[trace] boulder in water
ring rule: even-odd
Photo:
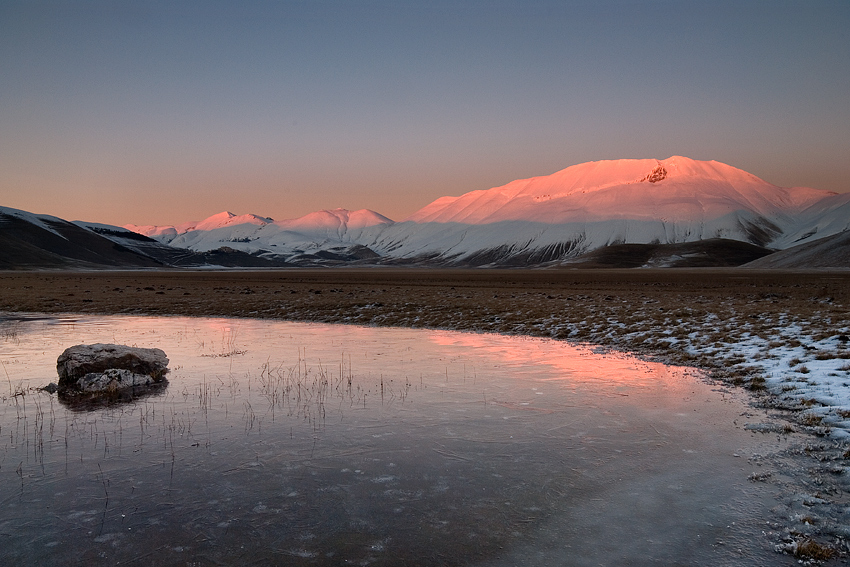
[[[112,392],[138,386],[150,386],[163,381],[169,360],[161,349],[151,348],[142,348],[113,344],[72,345],[58,357],[57,364],[60,392],[84,392],[89,393]]]

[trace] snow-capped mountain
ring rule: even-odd
[[[373,242],[386,226],[393,224],[392,220],[371,210],[350,211],[343,209],[317,211],[298,218],[279,221],[251,214],[238,216],[228,212],[219,213],[202,221],[173,226],[145,226],[125,225],[125,229],[136,231],[171,246],[201,252],[216,250],[224,246],[249,253],[295,261],[311,261],[317,253],[322,258],[359,259],[376,256],[373,252],[366,250],[361,242]]]
[[[75,221],[76,226],[115,242],[120,248],[171,266],[239,266],[334,265],[348,263],[471,266],[524,266],[548,264],[589,265],[633,265],[639,256],[649,254],[646,265],[737,265],[781,249],[797,248],[828,237],[843,248],[850,240],[836,237],[850,230],[850,194],[839,194],[803,187],[785,188],[772,185],[744,171],[722,163],[675,156],[668,159],[615,160],[581,163],[550,175],[519,180],[500,187],[439,198],[399,223],[370,210],[322,210],[297,218],[278,221],[258,215],[223,212],[203,220],[168,226],[113,226]],[[57,218],[2,208],[0,223],[64,239],[70,224]],[[631,245],[644,245],[639,255]],[[789,266],[798,260],[782,259]]]
[[[514,181],[504,186],[482,191],[475,191],[456,197],[442,197],[406,219],[417,223],[434,222],[448,223],[452,222],[477,225],[509,221],[527,221],[548,224],[560,224],[572,222],[594,222],[618,219],[704,223],[741,210],[766,217],[794,214],[831,193],[807,188],[786,189],[772,185],[742,170],[714,161],[698,161],[678,156],[663,160],[646,159],[636,160],[629,159],[591,162],[576,165],[550,175]]]
[[[231,226],[236,226],[244,224],[249,224],[257,226],[263,226],[273,221],[273,219],[250,214],[238,215],[226,211],[210,217],[202,221],[190,221],[177,226],[171,225],[160,226],[127,224],[122,228],[156,239],[164,243],[169,243],[175,238],[190,231],[209,231]]]
[[[375,251],[404,257],[437,256],[465,264],[500,263],[519,256],[545,262],[563,259],[613,244],[683,243],[718,238],[737,240],[767,246],[797,226],[797,214],[833,193],[807,188],[782,188],[770,184],[746,172],[718,162],[704,162],[677,156],[664,160],[614,160],[580,164],[547,176],[518,180],[501,187],[438,199],[382,234]]]
[[[850,197],[804,187],[785,188],[772,185],[747,172],[716,161],[699,161],[675,155],[667,160],[641,159],[609,160],[579,164],[547,176],[518,180],[500,187],[437,199],[398,224],[372,211],[323,210],[294,220],[276,221],[254,215],[219,214],[200,222],[168,227],[127,227],[171,245],[203,252],[226,246],[246,252],[294,261],[320,252],[345,255],[352,250],[377,255],[385,262],[421,262],[461,265],[522,265],[564,261],[602,247],[615,244],[674,244],[725,238],[778,249],[847,229]]]
[[[785,249],[789,247],[835,235],[850,229],[850,193],[831,195],[814,203],[799,214],[792,228],[774,242],[772,246],[779,249]]]

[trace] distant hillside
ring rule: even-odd
[[[743,265],[747,268],[778,269],[844,268],[850,268],[850,231],[846,231],[782,250]]]
[[[56,269],[79,268],[161,268],[165,265],[156,259],[138,252],[67,221],[47,215],[37,215],[0,206],[0,269],[22,269],[49,268]]]
[[[564,267],[599,268],[683,268],[706,267],[734,267],[771,255],[771,250],[751,244],[727,239],[710,239],[702,241],[672,244],[622,244],[603,247],[577,257],[570,261],[559,263]]]
[[[219,213],[201,221],[183,223],[179,225],[151,226],[127,225],[123,228],[147,235],[173,247],[200,252],[207,252],[225,247],[256,255],[274,261],[282,261],[295,265],[335,265],[341,262],[373,261],[381,257],[366,243],[372,243],[385,228],[393,224],[392,220],[371,210],[350,211],[343,209],[316,211],[300,218],[277,221],[251,214],[239,216],[229,212]]]
[[[117,227],[93,223],[71,222],[48,215],[39,215],[0,206],[0,269],[108,269],[190,267],[277,267],[287,265],[283,262],[262,258],[240,251],[224,249],[200,253],[169,247],[145,236]]]

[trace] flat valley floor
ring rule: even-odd
[[[832,554],[833,562],[847,559],[850,544],[850,271],[763,271],[736,269],[526,270],[345,269],[182,271],[0,272],[0,318],[13,322],[16,313],[146,314],[210,317],[240,317],[364,325],[444,329],[524,335],[593,344],[706,370],[711,377],[752,390],[752,403],[773,410],[776,423],[751,425],[766,435],[800,435],[804,440],[782,454],[764,455],[754,465],[753,482],[775,483],[783,502],[766,521],[779,548],[804,560]]]
[[[527,335],[592,343],[663,357],[672,361],[728,373],[730,367],[724,350],[699,355],[682,348],[683,342],[696,342],[734,344],[742,333],[771,336],[778,327],[799,325],[800,332],[816,339],[830,336],[850,320],[850,271],[783,272],[733,269],[585,270],[440,270],[439,269],[306,269],[255,271],[0,272],[0,312],[135,314],[244,317],[368,325],[434,328]]]

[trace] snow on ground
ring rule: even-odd
[[[805,409],[803,423],[825,427],[823,432],[837,438],[850,438],[850,356],[847,327],[836,329],[836,335],[818,341],[807,334],[800,325],[792,325],[765,338],[753,334],[745,333],[742,339],[733,344],[723,344],[720,348],[692,344],[687,348],[694,354],[713,354],[725,357],[737,354],[745,358],[746,362],[738,363],[739,367],[754,369],[765,378],[765,387],[779,399],[783,406]]]
[[[657,340],[698,359],[710,359],[726,367],[727,372],[738,372],[749,377],[749,386],[757,390],[763,388],[776,397],[780,407],[802,410],[799,422],[813,428],[818,433],[840,439],[850,439],[850,325],[836,325],[830,329],[830,336],[824,337],[810,331],[814,326],[810,321],[800,320],[785,324],[780,320],[767,334],[756,324],[736,320],[726,321],[726,327],[737,327],[739,331],[727,340],[716,340],[715,334],[704,331],[717,325],[716,315],[708,314],[704,330],[695,330],[683,336],[673,336],[672,328],[664,331],[668,338]],[[618,343],[639,338],[640,333],[628,333],[617,338]],[[818,322],[817,327],[823,327],[825,322]]]

